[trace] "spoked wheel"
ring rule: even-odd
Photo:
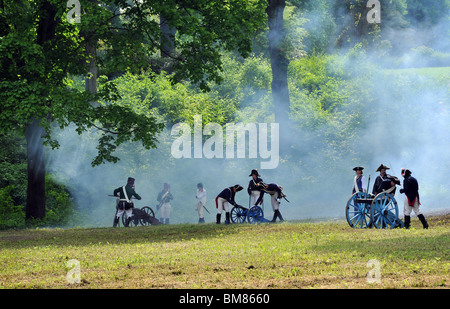
[[[132,211],[132,215],[130,218],[129,227],[134,227],[139,225],[140,223],[139,216],[135,208],[133,208]],[[122,216],[122,222],[123,226],[126,226],[126,222],[127,218],[126,212],[124,212]]]
[[[238,206],[234,206],[231,211],[231,221],[234,223],[243,223],[246,221],[247,215],[247,209]]]
[[[366,228],[371,227],[371,222],[370,203],[367,202],[368,194],[364,192],[355,192],[350,198],[347,203],[346,208],[346,218],[349,225],[353,228]]]
[[[143,206],[145,207],[141,208],[141,214],[140,223],[145,226],[151,225],[156,223],[155,216],[154,212],[152,208],[148,206]]]
[[[265,221],[264,216],[264,214],[262,208],[259,206],[252,206],[248,211],[247,219],[249,223],[253,224],[257,224]]]
[[[391,194],[387,193],[379,193],[374,199],[371,206],[371,218],[374,226],[379,229],[386,228],[393,229],[399,225],[399,221],[398,216],[399,212],[397,203],[395,199]]]

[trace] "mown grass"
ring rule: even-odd
[[[450,231],[448,226],[450,215],[429,218],[430,229],[424,231],[416,218],[413,222],[413,229],[378,230],[374,229],[360,230],[349,228],[346,222],[326,222],[318,223],[286,222],[282,224],[240,225],[194,225],[190,224],[132,228],[48,229],[0,231],[0,287],[5,288],[262,288],[449,288]],[[73,258],[80,262],[80,283],[69,284],[66,277],[68,271],[67,262]],[[373,259],[380,262],[380,282],[368,283],[367,274],[372,268],[366,264]]]

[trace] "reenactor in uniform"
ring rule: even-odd
[[[392,194],[390,195],[395,196],[396,190],[396,185],[400,185],[400,181],[397,177],[389,175],[387,175],[384,180],[382,180],[378,188],[378,193],[383,193],[381,192]]]
[[[420,210],[420,206],[419,191],[418,193],[419,187],[418,183],[415,178],[411,176],[411,171],[408,169],[402,168],[401,173],[404,178],[403,183],[403,189],[400,189],[400,193],[404,193],[406,196],[404,203],[404,210],[405,228],[409,229],[411,220],[410,217],[411,212],[414,210],[414,212],[422,223],[424,229],[428,229],[428,224],[424,216]]]
[[[132,210],[134,206],[133,202],[130,200],[134,197],[139,200],[142,198],[135,192],[135,188],[134,183],[135,183],[135,179],[131,177],[128,177],[127,184],[124,186],[118,188],[113,191],[113,195],[120,197],[117,206],[117,210],[116,215],[114,219],[113,227],[117,227],[120,218],[125,211],[127,219],[125,223],[125,227],[129,226],[130,219],[132,216]]]
[[[203,187],[203,185],[202,183],[198,183],[197,186],[197,190],[196,199],[197,201],[195,209],[196,210],[198,211],[199,219],[198,223],[205,223],[204,216],[204,209],[206,206],[206,191]]]
[[[230,187],[225,188],[224,190],[219,193],[215,200],[216,204],[216,207],[218,212],[216,216],[216,223],[220,225],[221,219],[221,215],[223,211],[224,209],[226,213],[226,217],[225,224],[229,224],[230,222],[230,215],[229,204],[234,205],[232,206],[237,206],[237,203],[235,201],[235,194],[240,191],[244,188],[238,184],[237,185]]]
[[[354,179],[354,183],[352,189],[352,194],[354,194],[356,192],[366,192],[366,188],[365,190],[366,185],[365,178],[363,175],[363,171],[364,167],[356,167],[352,169],[356,172],[356,175]]]
[[[389,175],[385,172],[390,168],[382,164],[377,168],[376,172],[380,172],[380,174],[376,179],[373,187],[372,194],[376,195],[380,193],[381,192],[380,187],[381,183],[388,178]]]
[[[283,197],[282,192],[282,187],[274,183],[266,184],[262,182],[261,181],[260,185],[262,188],[263,195],[265,192],[271,196],[271,200],[272,208],[274,212],[273,220],[270,222],[275,223],[277,218],[281,219],[280,220],[280,221],[284,221],[284,220],[279,210],[281,199]],[[262,199],[262,194],[257,201],[256,204],[259,204]]]
[[[160,211],[160,220],[161,224],[169,224],[169,222],[171,207],[170,201],[173,199],[173,195],[169,192],[170,190],[170,186],[168,183],[164,183],[163,188],[163,189],[158,195],[157,200],[159,203],[158,208]]]
[[[261,205],[262,203],[262,195],[263,197],[264,193],[262,190],[262,186],[259,184],[264,181],[261,179],[257,169],[253,169],[250,174],[249,177],[253,177],[252,178],[249,182],[248,188],[247,190],[250,197],[250,207],[255,205],[259,205],[255,203],[259,200]]]

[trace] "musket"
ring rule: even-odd
[[[203,207],[207,212],[209,215],[210,213],[207,208],[203,205]]]

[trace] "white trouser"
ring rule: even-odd
[[[250,207],[254,206],[259,197],[261,193],[261,191],[256,190],[252,190],[251,193],[251,203]]]
[[[279,209],[280,202],[278,201],[277,200],[278,194],[275,194],[271,195],[271,202],[273,210],[274,211]]]
[[[121,209],[123,210],[118,209],[117,212],[116,217],[119,218],[120,218],[125,211],[127,218],[133,217],[132,216],[132,208],[131,208],[127,210]]]
[[[198,202],[197,200],[196,208],[195,208],[198,212],[199,218],[203,218],[204,216],[204,206],[203,208],[204,203],[200,200]]]
[[[219,214],[222,214],[222,211],[225,210],[225,212],[229,212],[229,203],[226,199],[219,197],[217,199],[217,209]]]
[[[404,215],[406,216],[410,216],[411,212],[414,211],[414,212],[417,216],[421,214],[423,213],[420,211],[419,202],[419,201],[416,196],[416,198],[414,204],[414,206],[409,206],[408,200],[406,196],[404,202]]]
[[[169,219],[170,215],[171,205],[170,203],[163,203],[161,207],[160,208],[160,218]]]

